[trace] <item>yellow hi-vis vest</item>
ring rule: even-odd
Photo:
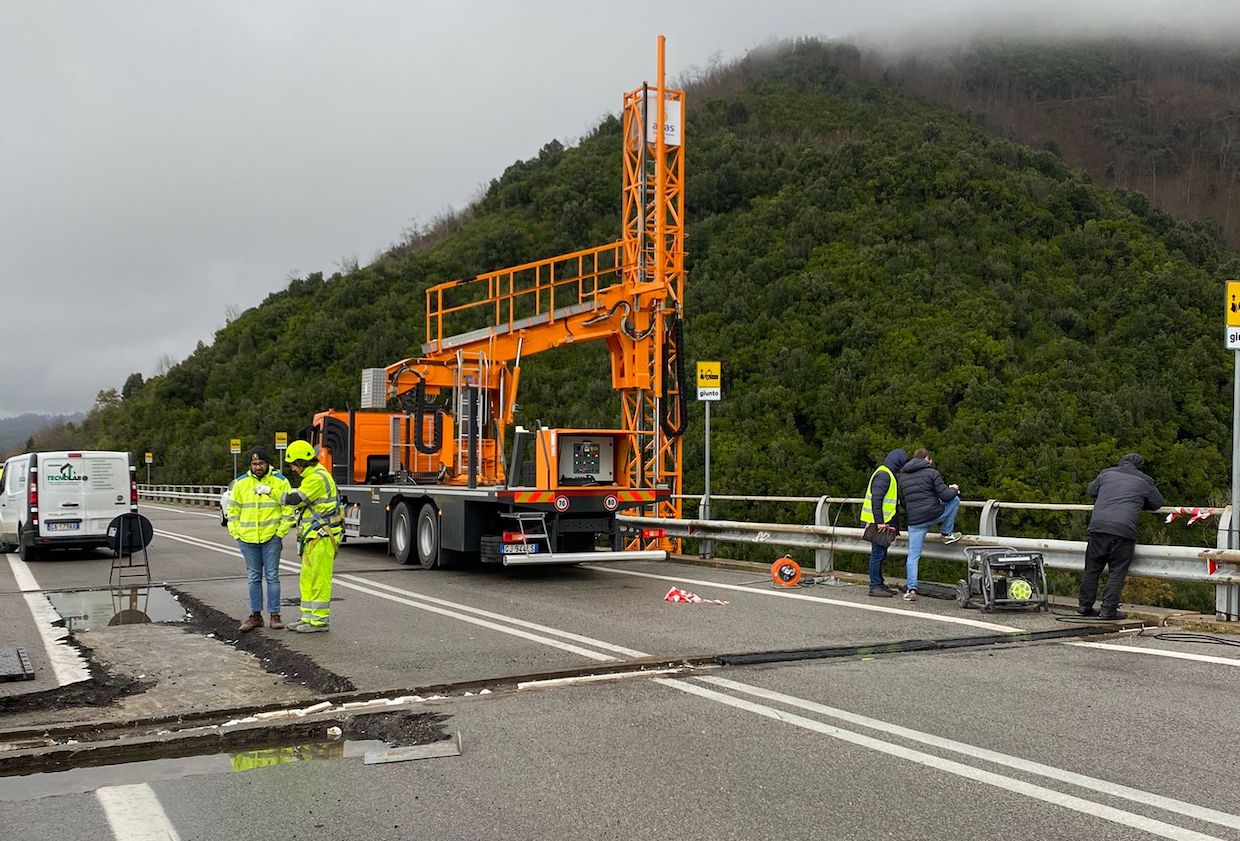
[[[299,489],[307,501],[297,509],[295,514],[299,541],[305,541],[322,537],[332,537],[339,543],[342,534],[343,514],[336,485],[329,472],[319,464],[304,472]]]
[[[277,471],[269,471],[261,480],[248,472],[235,479],[229,491],[229,504],[227,509],[228,531],[233,538],[246,543],[259,544],[264,543],[274,537],[283,537],[289,529],[288,512],[282,502],[283,495],[291,489],[288,480]],[[261,485],[267,488],[267,493],[258,493],[256,489]]]
[[[883,500],[882,511],[884,523],[890,523],[895,516],[897,504],[897,481],[895,475],[886,465],[882,465],[871,475],[864,499],[861,517],[862,522],[869,523],[875,522],[872,504],[872,491],[873,481],[879,472],[885,472],[891,477],[889,487]]]

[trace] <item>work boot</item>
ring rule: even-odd
[[[248,616],[239,627],[239,632],[246,633],[254,629],[263,627],[263,619],[261,613],[254,612]]]
[[[282,629],[285,627],[282,622],[280,613],[272,613],[269,618],[268,627],[272,629]]]
[[[1126,612],[1120,612],[1116,610],[1109,610],[1105,608],[1098,614],[1098,618],[1105,621],[1111,621],[1126,620],[1127,616]]]
[[[1098,617],[1098,610],[1091,606],[1083,606],[1078,609],[1077,613],[1084,617]]]
[[[883,586],[869,588],[868,596],[872,597],[889,598],[893,597],[893,593]]]

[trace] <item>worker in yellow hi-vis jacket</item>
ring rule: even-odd
[[[289,444],[286,453],[286,464],[302,478],[299,487],[286,495],[285,501],[291,508],[291,517],[297,530],[300,559],[301,619],[287,627],[300,634],[329,631],[331,586],[335,555],[342,536],[343,513],[336,485],[330,474],[317,460],[317,453],[307,441],[297,440]]]

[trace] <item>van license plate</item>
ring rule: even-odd
[[[46,522],[45,524],[47,531],[69,531],[78,530],[80,526],[80,522],[73,521],[71,522]]]
[[[539,547],[535,544],[523,543],[514,543],[512,544],[502,544],[501,551],[502,554],[533,554],[537,553]]]

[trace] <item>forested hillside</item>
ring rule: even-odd
[[[847,68],[865,78],[882,79],[903,90],[976,116],[987,126],[1025,144],[1053,151],[1069,165],[1084,169],[1097,185],[1142,191],[1158,206],[1176,215],[1217,225],[1230,248],[1240,246],[1240,55],[1234,44],[1198,43],[1172,39],[1158,43],[1116,39],[1083,38],[1047,44],[1014,39],[978,41],[966,47],[893,57],[870,53]]]
[[[1168,500],[1202,504],[1226,496],[1230,426],[1231,359],[1221,347],[1221,279],[1236,276],[1240,261],[1222,248],[1214,227],[1174,219],[1140,194],[1094,187],[1053,154],[992,137],[975,121],[840,70],[839,61],[856,62],[856,50],[807,40],[705,72],[687,86],[688,358],[722,360],[725,398],[713,410],[712,483],[715,493],[859,494],[876,459],[893,446],[929,446],[968,498],[1081,501],[1089,478],[1130,449],[1145,454]],[[415,234],[376,262],[348,273],[299,279],[237,318],[162,377],[130,377],[120,392],[106,393],[78,431],[83,445],[156,452],[155,481],[223,481],[230,475],[229,437],[268,444],[277,429],[297,433],[316,409],[356,405],[360,371],[411,355],[422,338],[422,290],[430,284],[614,240],[620,232],[620,126],[611,117],[571,149],[554,142],[497,177],[475,205]],[[555,425],[616,425],[620,404],[607,385],[607,362],[602,348],[574,347],[527,360],[522,379],[522,422]],[[700,490],[702,481],[700,405],[693,404],[686,442],[686,490]]]

